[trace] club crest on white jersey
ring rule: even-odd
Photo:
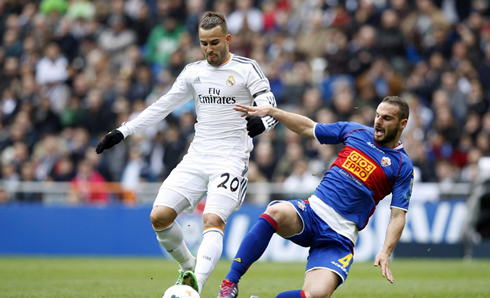
[[[231,87],[235,85],[235,81],[234,76],[230,75],[226,81],[226,85],[229,87]]]

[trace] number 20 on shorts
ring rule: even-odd
[[[219,183],[218,188],[221,188],[228,189],[228,186],[231,192],[235,192],[239,187],[240,186],[240,182],[238,178],[236,177],[234,177],[228,184],[228,182],[230,179],[230,175],[229,173],[225,173],[220,176],[222,179],[223,177],[223,181]]]

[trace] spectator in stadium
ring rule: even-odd
[[[350,44],[351,55],[353,56],[353,59],[349,62],[357,66],[352,69],[354,75],[358,75],[363,73],[369,69],[374,60],[379,54],[377,44],[377,33],[376,28],[369,25],[363,25],[356,33],[353,39]]]
[[[126,21],[123,15],[112,14],[108,21],[110,27],[102,31],[99,37],[98,41],[99,45],[104,51],[110,55],[114,63],[122,63],[124,60],[123,52],[131,45],[136,44],[137,38],[135,32],[131,29],[127,27]]]
[[[106,181],[102,175],[95,169],[91,161],[85,159],[78,162],[77,172],[75,176],[72,180],[72,185],[68,200],[74,204],[82,204],[80,203],[106,205],[109,201],[108,190],[105,183]]]
[[[404,37],[402,32],[399,26],[399,21],[396,14],[395,10],[388,9],[383,12],[381,18],[381,27],[377,39],[377,43],[381,52],[383,52],[383,55],[387,60],[392,61],[392,59],[396,59],[399,61],[404,55],[405,50]]]
[[[312,172],[312,174],[318,177],[328,170],[336,159],[336,154],[334,146],[324,146],[312,140],[312,145],[316,147],[317,155],[310,160],[308,167]]]
[[[489,42],[483,47],[483,51],[484,57],[478,66],[477,65],[478,69],[479,77],[481,81],[486,94],[486,97],[490,97],[490,80],[484,79],[490,77],[490,42]],[[490,34],[490,23],[488,26],[488,31]]]
[[[274,171],[273,180],[276,182],[283,183],[287,177],[288,177],[293,173],[294,165],[297,162],[304,159],[304,149],[301,143],[297,142],[287,142],[283,145],[286,147],[285,154],[281,156],[278,161]]]
[[[66,95],[67,91],[64,84],[68,77],[68,60],[61,54],[59,45],[51,41],[45,48],[45,56],[37,62],[36,71],[36,81],[45,91],[49,96],[54,110],[58,112],[64,108],[68,99]]]
[[[86,109],[83,115],[81,120],[83,127],[87,128],[88,131],[92,137],[96,137],[103,132],[109,129],[113,122],[115,116],[113,112],[105,106],[105,104],[101,90],[93,89],[89,91],[85,100],[87,105]]]
[[[277,161],[273,146],[270,141],[260,141],[256,144],[253,156],[259,170],[267,179],[268,182],[273,180],[274,171],[277,165]]]
[[[263,206],[269,202],[270,185],[266,177],[262,173],[259,168],[256,162],[250,161],[249,165],[248,182],[256,184],[256,190],[253,194],[249,193],[247,194],[248,198],[247,197],[247,202],[259,206]]]
[[[306,114],[307,115],[311,118],[322,106],[322,96],[321,91],[317,88],[309,88],[311,89],[307,89],[303,95],[302,101],[302,105],[305,110]]]
[[[3,36],[3,41],[2,45],[4,49],[6,57],[19,57],[21,53],[22,49],[22,45],[20,41],[19,40],[17,31],[10,29],[5,32]]]
[[[3,65],[2,69],[0,73],[0,89],[2,92],[2,96],[5,97],[5,93],[8,89],[9,93],[12,85],[17,83],[20,76],[19,59],[15,57],[7,57],[4,61],[0,61]],[[8,109],[7,110],[9,112],[13,112]]]
[[[130,149],[129,155],[129,160],[122,174],[121,182],[123,189],[131,191],[135,191],[140,181],[144,181],[148,171],[148,166],[145,162],[141,157],[141,152],[136,146]]]
[[[349,41],[347,35],[343,32],[339,30],[334,30],[332,33],[332,38],[327,41],[324,58],[328,61],[327,70],[331,75],[338,75],[347,74],[351,72],[351,66],[349,62],[351,59],[351,53],[348,48],[348,43]]]
[[[285,104],[296,105],[300,104],[297,100],[302,98],[307,89],[313,88],[311,81],[311,71],[310,67],[308,63],[302,61],[298,61],[293,65],[291,70],[287,74],[287,80],[288,82],[284,89],[283,99]]]
[[[169,15],[163,19],[163,23],[154,27],[149,36],[146,46],[147,53],[146,58],[148,62],[161,66],[165,66],[169,61],[171,54],[178,49],[180,39],[184,32],[184,27],[179,24],[179,20],[173,15]]]
[[[16,168],[15,164],[2,161],[2,165],[3,165],[1,170],[2,172],[2,177],[3,185],[5,185],[5,189],[11,191],[16,189],[14,188],[17,188],[20,181],[20,175],[16,172],[18,172]]]
[[[317,186],[321,179],[317,177],[309,170],[308,165],[309,164],[307,160],[302,159],[294,162],[292,168],[292,173],[284,180],[283,185],[284,190],[288,192],[288,197],[291,199],[295,199],[302,196],[306,193],[310,193],[315,190]]]
[[[134,75],[134,81],[133,85],[130,89],[128,98],[132,103],[137,100],[146,98],[151,92],[151,70],[146,65],[141,65],[135,68]]]
[[[380,15],[373,2],[369,0],[358,0],[359,4],[357,9],[354,13],[353,18],[350,25],[352,27],[353,31],[357,31],[362,25],[367,25],[371,26],[378,27],[380,20]]]
[[[36,168],[33,162],[28,161],[28,162],[23,163],[21,168],[20,171],[21,181],[38,181],[35,177],[35,170]],[[16,200],[22,202],[42,202],[43,197],[42,193],[38,192],[19,192],[16,196]]]
[[[274,233],[292,241],[301,246],[310,247],[303,289],[279,293],[278,298],[309,297],[330,297],[336,288],[345,281],[353,260],[353,251],[357,238],[358,231],[365,227],[378,202],[392,192],[391,217],[387,230],[384,245],[375,258],[374,265],[381,266],[382,275],[393,284],[394,279],[390,269],[390,256],[403,231],[413,184],[413,166],[400,141],[401,135],[408,122],[409,108],[405,100],[396,96],[384,97],[377,108],[374,127],[370,128],[354,122],[339,122],[328,124],[319,124],[304,116],[265,106],[255,107],[237,105],[235,110],[243,112],[242,116],[271,116],[288,128],[305,137],[316,138],[321,144],[331,144],[344,143],[344,148],[309,200],[276,201],[271,203],[256,224],[244,238],[227,275],[220,288],[219,298],[233,298],[238,296],[238,282],[252,264],[262,255]]]
[[[125,138],[161,121],[176,108],[194,98],[198,122],[195,137],[182,161],[172,172],[162,185],[157,196],[150,216],[153,227],[162,246],[179,264],[181,270],[177,283],[189,285],[200,292],[211,274],[222,253],[223,243],[223,234],[227,219],[234,210],[240,207],[246,191],[249,153],[252,147],[252,138],[273,128],[277,122],[271,116],[242,118],[239,113],[233,110],[234,103],[276,106],[275,99],[270,90],[269,82],[255,61],[232,54],[228,49],[231,39],[224,16],[220,13],[209,11],[203,16],[199,25],[199,36],[201,49],[206,59],[186,65],[169,92],[143,111],[135,118],[107,134],[97,147],[96,152],[101,153],[119,143]],[[207,192],[207,197],[203,215],[204,230],[202,242],[195,258],[189,250],[183,240],[183,230],[175,220],[182,211],[192,211]],[[171,137],[176,141],[178,134]]]
[[[54,166],[50,174],[50,179],[55,180],[53,181],[67,182],[71,181],[75,176],[75,172],[74,165],[72,159],[70,159],[68,155],[63,155]]]
[[[355,110],[353,94],[349,90],[344,90],[334,94],[331,104],[331,109],[336,115],[339,121],[347,121],[353,114]]]
[[[309,59],[313,59],[321,56],[324,54],[328,41],[332,40],[332,30],[326,26],[324,26],[324,18],[323,11],[319,9],[313,11],[309,20],[308,19],[309,23],[305,24],[305,28],[298,33],[298,41],[297,45],[299,51],[307,55]]]
[[[76,56],[78,52],[78,48],[79,46],[78,41],[73,35],[70,30],[72,21],[68,17],[61,20],[59,25],[55,32],[54,31],[53,41],[60,45],[61,50],[66,56],[69,61],[73,61]],[[30,47],[35,46],[34,44]]]
[[[422,49],[426,49],[435,43],[434,37],[432,33],[435,27],[443,28],[441,30],[446,30],[450,27],[450,23],[446,19],[441,10],[437,8],[431,0],[416,0],[416,10],[410,13],[410,15],[406,17],[401,24],[401,28],[404,33],[406,40],[410,43]]]
[[[264,25],[264,20],[262,11],[257,8],[253,6],[253,0],[236,0],[236,10],[230,13],[228,17],[229,32],[233,34],[238,33],[243,30],[250,30],[254,32],[262,32]]]
[[[445,71],[441,77],[441,89],[445,91],[449,97],[450,104],[449,108],[453,110],[458,121],[461,123],[466,116],[467,110],[466,99],[466,95],[462,92],[460,87],[458,84],[458,78],[457,74],[453,71]]]
[[[46,134],[34,147],[32,157],[36,164],[36,168],[35,175],[38,181],[45,181],[51,171],[64,152],[64,147],[60,138],[55,135],[51,134]]]
[[[34,124],[39,134],[50,133],[55,133],[61,130],[61,123],[59,118],[57,114],[53,111],[48,97],[41,97],[37,106],[37,109],[31,113],[34,115]]]
[[[140,6],[137,11],[132,27],[135,30],[137,38],[137,44],[142,47],[146,42],[150,33],[156,22],[155,17],[154,19],[150,10],[149,4],[141,0]]]
[[[191,0],[186,2],[186,13],[185,22],[186,32],[191,35],[193,39],[198,38],[198,26],[201,16],[205,11],[206,2],[199,0]]]

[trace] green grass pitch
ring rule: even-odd
[[[128,259],[124,258],[25,258],[0,256],[0,298],[23,297],[27,298],[38,297],[61,298],[80,297],[112,297],[116,298],[127,297],[161,297],[165,289],[172,285],[177,277],[177,265],[171,261],[155,258]],[[347,282],[334,293],[334,297],[422,297],[490,297],[490,260],[475,260],[471,261],[455,260],[395,259],[391,264],[396,283],[391,284],[381,277],[380,268],[374,268],[372,263],[354,263]],[[252,295],[257,295],[261,298],[275,297],[281,291],[301,288],[303,279],[304,263],[270,263],[260,262],[253,265],[240,283],[240,297],[248,298]],[[213,298],[217,296],[219,285],[230,265],[230,261],[221,261],[208,282],[201,296],[205,298]]]

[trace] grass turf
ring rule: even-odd
[[[161,259],[91,258],[29,258],[0,256],[0,297],[37,297],[62,298],[79,297],[156,297],[161,297],[165,289],[174,284],[177,277],[177,265],[173,262]],[[476,260],[470,261],[454,260],[396,259],[392,263],[392,271],[396,280],[393,285],[381,277],[380,269],[373,267],[371,263],[353,263],[349,277],[345,284],[334,293],[334,297],[490,297],[490,260]],[[275,297],[279,292],[301,288],[303,280],[304,264],[292,263],[264,263],[260,262],[253,265],[240,283],[240,297],[247,298],[251,295],[257,295],[261,298]],[[225,275],[230,265],[230,261],[221,261],[208,282],[201,296],[205,298],[216,298],[220,282]]]

